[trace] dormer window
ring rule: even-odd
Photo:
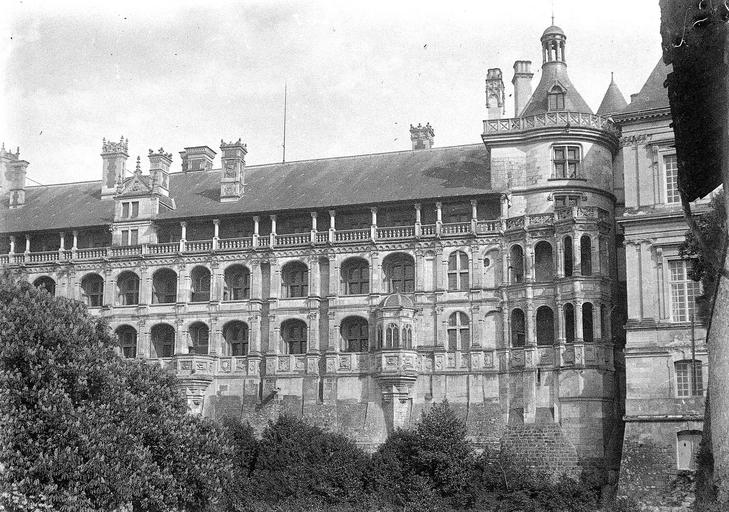
[[[578,178],[580,165],[580,146],[564,145],[566,146],[553,146],[554,178],[561,179]]]
[[[565,111],[565,93],[563,89],[559,86],[555,86],[548,92],[548,111]]]
[[[132,202],[122,202],[122,218],[134,218],[138,217],[139,211],[139,201],[134,201]]]

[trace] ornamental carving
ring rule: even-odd
[[[644,144],[652,139],[652,135],[646,134],[642,134],[638,135],[634,135],[621,137],[619,140],[619,146],[621,147]]]

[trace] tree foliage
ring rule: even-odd
[[[693,265],[689,275],[691,279],[702,282],[703,294],[699,302],[699,313],[703,322],[707,323],[711,310],[711,300],[715,289],[718,272],[723,263],[724,251],[727,236],[726,211],[724,190],[713,196],[710,202],[710,209],[695,219],[699,234],[690,230],[686,232],[685,239],[680,248],[680,252],[683,257],[693,258]]]
[[[343,435],[330,433],[291,416],[283,415],[275,422],[270,423],[263,433],[258,449],[253,476],[253,485],[260,498],[270,502],[280,501],[292,496],[302,499],[312,498],[327,503],[342,503],[356,501],[362,497],[367,456],[353,441]]]
[[[88,314],[84,305],[74,300],[54,297],[4,273],[0,278],[0,473],[0,506],[10,510],[24,510],[18,503],[47,504],[57,511],[112,510],[130,506],[135,510],[206,510],[216,502],[229,470],[229,447],[220,428],[211,422],[189,415],[175,377],[156,366],[121,359],[115,351],[115,340],[106,324]]]

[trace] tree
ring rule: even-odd
[[[57,298],[7,274],[1,274],[0,284],[0,506],[8,510],[25,510],[37,505],[49,504],[54,510],[115,510],[126,507],[136,511],[207,510],[216,502],[230,471],[227,461],[230,451],[221,429],[209,421],[189,415],[175,377],[158,367],[120,358],[115,349],[115,340],[106,324],[88,315],[85,305],[71,299]]]
[[[666,80],[672,114],[678,164],[678,181],[687,221],[706,254],[710,254],[707,241],[700,236],[700,230],[694,226],[689,202],[708,193],[720,184],[729,192],[729,27],[726,22],[728,13],[727,2],[681,0],[661,0],[661,31],[664,63],[672,65],[672,71]],[[726,341],[729,337],[729,254],[725,244],[717,266],[720,270],[714,291],[711,318],[707,331],[707,344],[709,351],[708,393],[712,402],[710,408],[711,442],[714,464],[713,483],[716,487],[718,502],[725,504],[729,503],[729,345]],[[729,214],[729,193],[724,196],[725,214]]]
[[[373,458],[373,477],[380,493],[392,496],[396,505],[422,501],[426,503],[437,504],[438,497],[447,500],[452,504],[460,508],[471,504],[471,491],[469,487],[473,480],[474,459],[472,446],[466,437],[467,429],[464,421],[457,416],[446,400],[434,405],[423,415],[413,431],[400,430],[393,433],[380,448]]]
[[[253,485],[262,500],[272,503],[282,502],[291,497],[300,500],[310,499],[325,504],[352,503],[361,500],[364,490],[364,481],[367,464],[367,456],[352,440],[342,435],[328,432],[288,415],[281,415],[276,422],[270,423],[264,431],[258,447],[253,476]]]

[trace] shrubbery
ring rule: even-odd
[[[477,455],[467,439],[465,424],[446,402],[433,405],[412,430],[396,430],[371,457],[342,435],[328,432],[287,415],[269,424],[259,441],[250,426],[232,418],[219,423],[189,415],[176,378],[156,366],[119,358],[107,325],[88,315],[82,303],[53,296],[28,284],[0,274],[0,511],[57,510],[244,512],[337,510],[342,511],[469,510],[498,511],[584,511],[597,509],[598,495],[595,484],[563,478],[556,482],[526,469],[524,464],[487,452]]]

